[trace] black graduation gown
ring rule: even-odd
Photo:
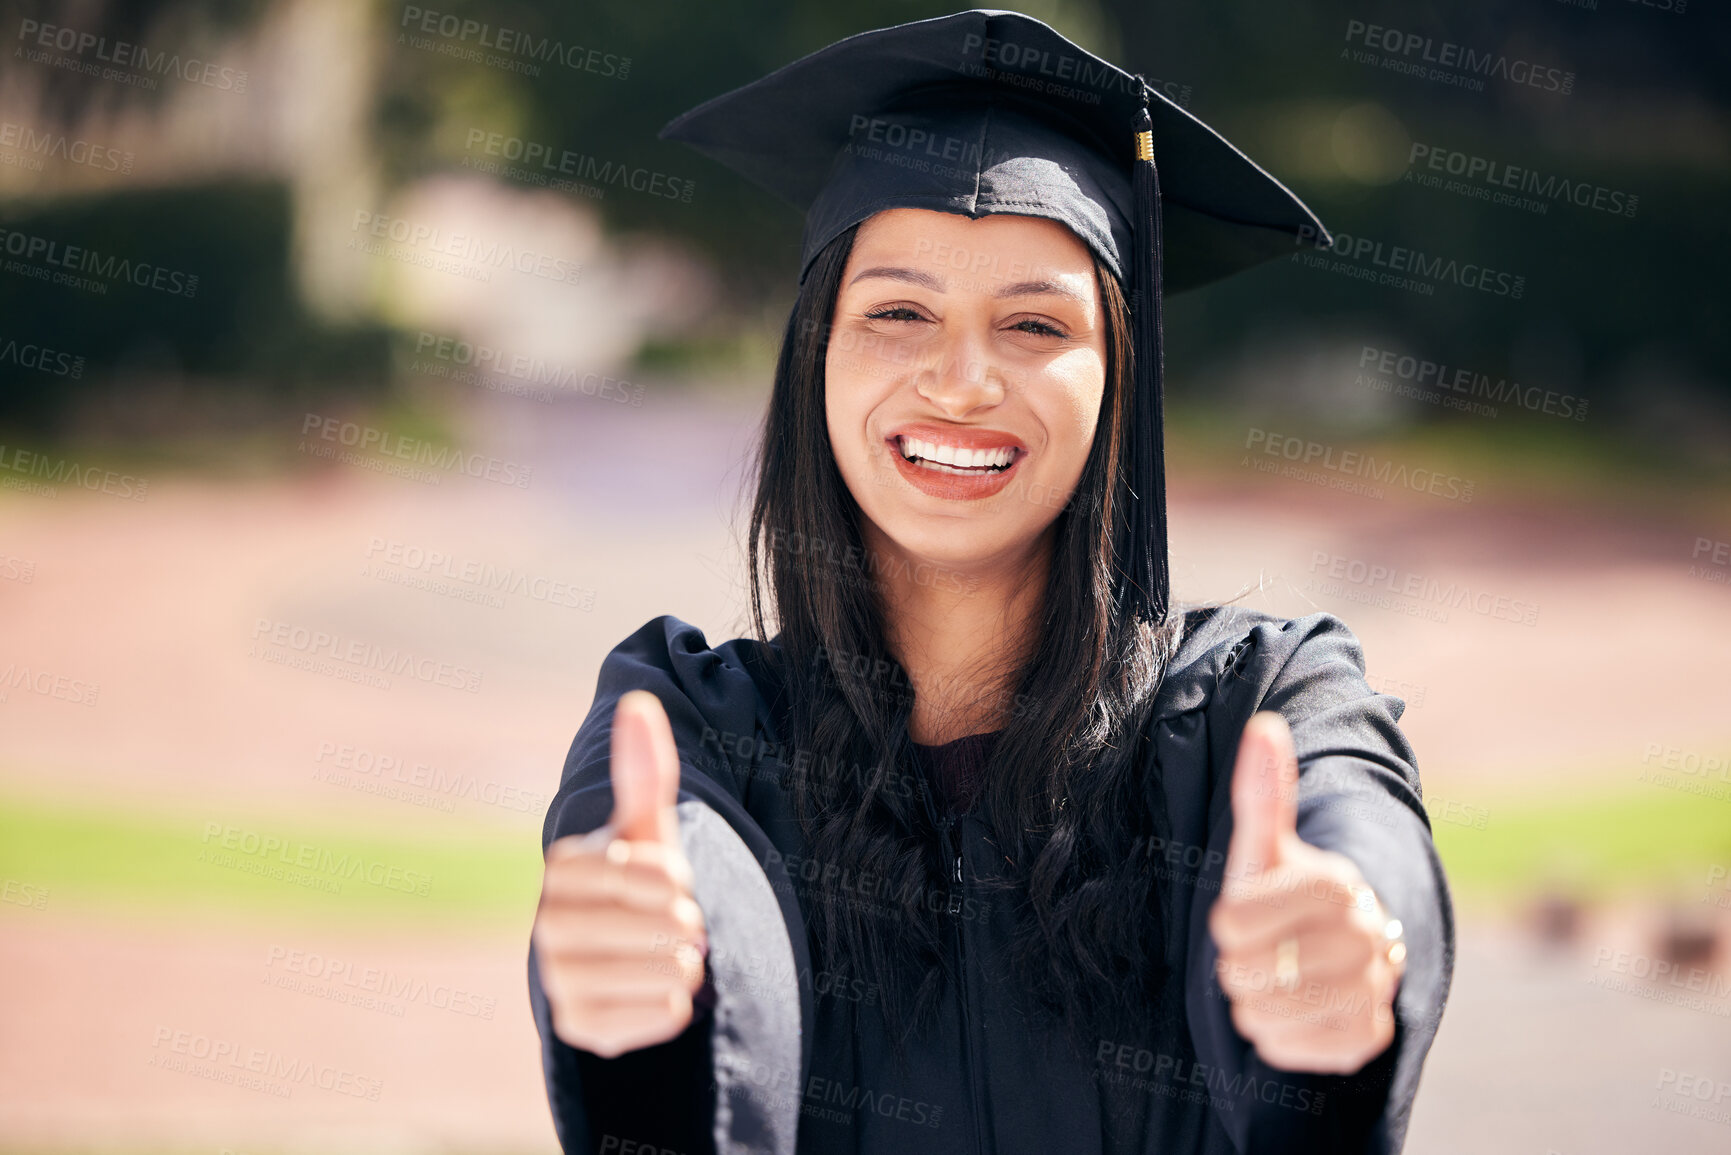
[[[610,724],[618,698],[632,688],[654,691],[667,711],[682,761],[678,819],[708,931],[713,1002],[678,1039],[607,1060],[570,1047],[554,1035],[531,948],[528,980],[552,1112],[564,1151],[656,1155],[671,1151],[934,1154],[1108,1152],[1138,1155],[1398,1151],[1452,977],[1455,929],[1446,880],[1433,846],[1412,748],[1396,724],[1405,703],[1368,688],[1359,642],[1338,618],[1322,612],[1291,620],[1233,607],[1191,612],[1147,728],[1172,830],[1160,872],[1170,902],[1168,1007],[1183,1009],[1149,1037],[1103,1039],[1086,1055],[1030,1025],[1001,956],[1013,919],[1010,903],[985,899],[977,887],[998,860],[987,829],[972,811],[946,832],[962,878],[944,895],[951,972],[935,1027],[900,1068],[892,1065],[870,975],[830,976],[814,965],[800,902],[816,886],[844,886],[871,902],[876,880],[808,859],[790,804],[778,689],[757,641],[740,638],[711,648],[699,630],[669,615],[653,619],[610,652],[546,818],[542,842],[596,828],[610,815]],[[1244,723],[1256,709],[1278,710],[1290,724],[1301,768],[1297,831],[1305,841],[1349,856],[1405,931],[1410,954],[1396,1001],[1397,1036],[1388,1051],[1352,1077],[1287,1072],[1268,1067],[1234,1029],[1214,972],[1216,953],[1205,919],[1219,889],[1231,828],[1229,779]]]

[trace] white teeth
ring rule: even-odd
[[[899,441],[904,458],[917,459],[921,465],[944,465],[953,467],[945,472],[967,470],[977,471],[988,467],[1005,468],[1014,460],[1015,450],[1010,447],[994,449],[971,449],[904,436]]]

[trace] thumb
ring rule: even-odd
[[[679,778],[679,762],[669,720],[657,697],[649,691],[635,690],[622,695],[616,707],[611,734],[611,780],[615,805],[609,823],[621,837],[678,846],[676,803]]]
[[[1245,878],[1280,864],[1283,841],[1296,837],[1297,765],[1295,749],[1288,724],[1278,712],[1258,711],[1247,722],[1241,737],[1231,784],[1233,827],[1227,855],[1226,874],[1228,878]]]

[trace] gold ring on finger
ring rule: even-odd
[[[1385,943],[1386,956],[1390,964],[1397,967],[1401,966],[1407,955],[1407,947],[1404,941],[1404,930],[1400,919],[1390,919],[1386,924],[1383,931]]]
[[[705,968],[705,959],[694,943],[682,942],[675,946],[674,952],[682,973],[702,975]]]

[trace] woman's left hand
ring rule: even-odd
[[[1404,966],[1404,945],[1388,934],[1400,934],[1350,858],[1305,843],[1296,832],[1298,767],[1290,731],[1280,714],[1263,711],[1250,718],[1241,737],[1231,786],[1234,823],[1220,895],[1210,912],[1209,927],[1219,953],[1217,973],[1221,989],[1231,1001],[1233,1025],[1270,1067],[1340,1075],[1355,1072],[1386,1050],[1395,1035],[1392,1004]]]

